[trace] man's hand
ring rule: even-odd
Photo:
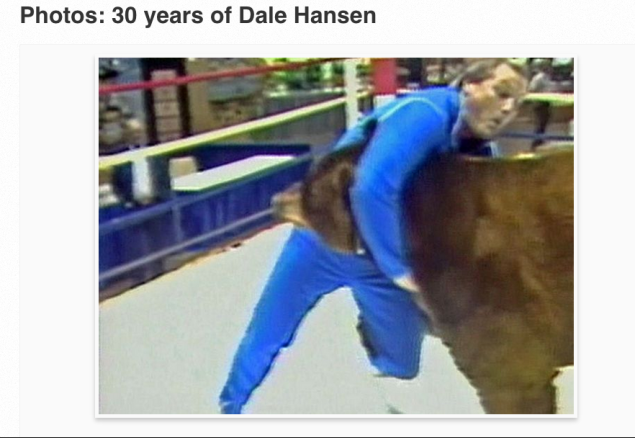
[[[411,293],[413,300],[416,304],[428,317],[428,334],[435,337],[438,337],[436,330],[437,325],[434,320],[434,316],[431,311],[430,307],[426,304],[422,294],[422,290],[414,281],[411,275],[407,274],[403,276],[393,279],[394,283]]]
[[[419,287],[418,287],[409,273],[403,276],[392,280],[400,287],[410,292],[418,294],[421,292]]]

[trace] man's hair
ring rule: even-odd
[[[475,83],[480,82],[492,76],[494,70],[501,65],[507,65],[521,76],[526,79],[528,78],[528,69],[526,65],[513,62],[507,58],[485,58],[469,63],[462,73],[452,81],[452,85],[460,89],[465,83]]]

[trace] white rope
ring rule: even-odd
[[[298,109],[288,111],[275,115],[198,135],[154,146],[125,152],[109,156],[99,157],[99,170],[152,156],[160,155],[236,136],[248,132],[273,126],[299,118],[326,111],[346,104],[346,97],[340,97]],[[366,91],[358,94],[358,98],[364,98],[370,94]]]

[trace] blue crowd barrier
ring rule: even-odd
[[[175,192],[171,190],[169,196],[164,195],[160,202],[151,206],[125,205],[119,204],[99,209],[99,283],[101,289],[123,279],[129,280],[133,285],[146,281],[165,272],[164,258],[178,253],[207,250],[272,223],[271,214],[267,214],[271,197],[291,184],[304,178],[311,164],[312,158],[310,145],[281,145],[211,145],[198,150],[194,155],[202,170],[216,167],[256,155],[291,155],[295,158],[269,171],[259,172],[253,177],[248,176],[219,188],[214,187],[196,192]],[[132,193],[132,183],[128,162],[119,166],[119,191],[125,191],[124,202]],[[166,170],[169,157],[152,157]],[[180,152],[181,156],[192,155]]]

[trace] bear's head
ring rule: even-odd
[[[305,179],[273,197],[272,205],[276,219],[287,222],[291,222],[297,226],[313,230],[323,238],[327,245],[340,252],[349,253],[359,252],[359,240],[350,205],[349,189],[353,183],[356,165],[363,151],[363,145],[357,145],[338,150],[329,154],[320,160],[312,168]]]

